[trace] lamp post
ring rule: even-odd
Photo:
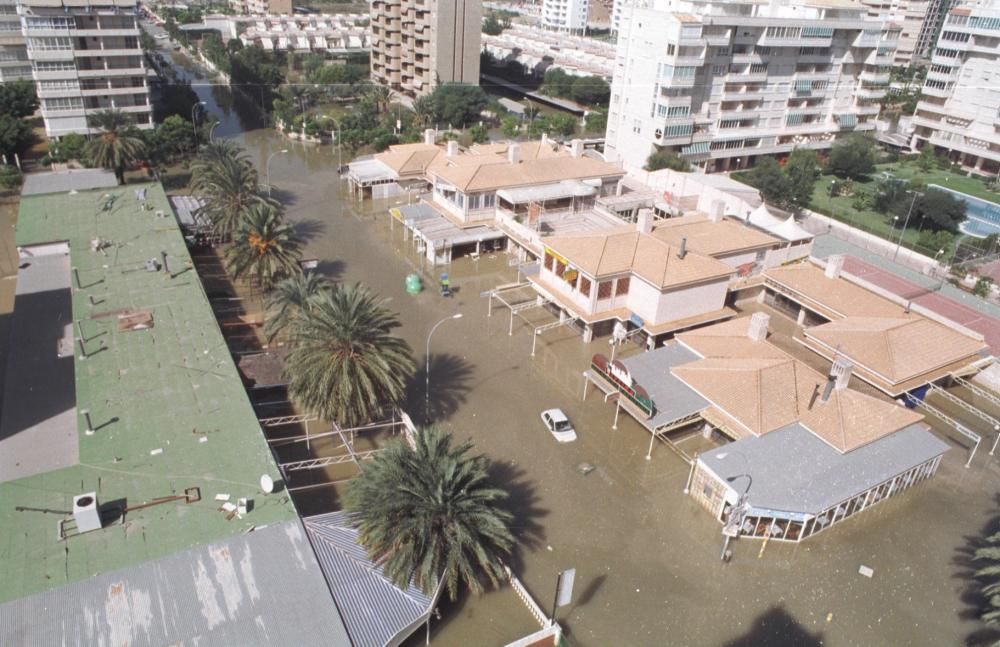
[[[209,142],[215,141],[214,140],[214,130],[220,125],[221,121],[217,120],[212,126],[210,130]]]
[[[893,257],[893,261],[895,261],[900,250],[901,243],[914,207],[916,198],[923,195],[922,193],[915,191],[909,192],[913,194],[909,208],[905,218],[901,233],[899,237]]]
[[[328,120],[333,121],[336,127],[332,134],[335,134],[337,146],[338,162],[338,174],[342,164],[342,155],[341,132],[341,128],[338,120],[328,115],[324,115],[324,118]]]
[[[437,322],[431,329],[428,335],[426,343],[425,362],[425,422],[429,422],[429,400],[430,378],[430,345],[431,339],[436,329],[441,325],[450,320],[463,318],[463,313],[456,313]]]
[[[199,101],[192,105],[191,114],[193,131],[195,139],[196,147],[198,143],[198,135],[197,126],[196,111],[199,106],[205,107],[207,103],[203,101]]]
[[[270,163],[273,157],[279,154],[287,154],[289,149],[282,149],[282,150],[272,153],[268,156],[265,166],[266,176],[266,180],[268,191],[268,197],[271,197],[271,187],[269,169]]]

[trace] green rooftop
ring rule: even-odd
[[[72,278],[72,318],[82,326],[87,358],[76,345],[74,362],[79,464],[0,484],[0,603],[295,517],[295,510],[284,493],[265,495],[259,488],[260,475],[267,473],[278,481],[279,474],[161,186],[148,184],[22,198],[16,233],[18,247],[68,240],[71,265],[80,277]],[[100,530],[59,539],[57,522],[65,515],[15,510],[15,506],[71,511],[74,496],[96,490],[101,505],[123,500],[128,507],[184,492],[189,487],[200,487],[202,500],[197,503],[172,502],[135,511]],[[215,494],[253,498],[253,509],[243,518],[227,519]],[[152,313],[152,328],[123,331],[121,314]],[[166,251],[170,273],[146,270],[146,261],[160,258]],[[82,410],[89,410],[95,433],[88,436]],[[103,250],[92,251],[93,239],[107,242]],[[135,190],[145,189],[145,201],[138,200]]]

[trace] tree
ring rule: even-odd
[[[489,133],[487,127],[480,125],[476,125],[471,128],[469,132],[470,137],[473,143],[485,143],[489,141]]]
[[[545,71],[542,90],[547,94],[558,97],[571,98],[573,83],[573,77],[565,72],[562,68],[556,67],[551,67]]]
[[[433,121],[435,113],[435,106],[434,99],[429,95],[423,95],[414,100],[413,105],[413,110],[419,123],[424,126],[428,125]]]
[[[293,349],[288,358],[289,395],[301,410],[311,412],[345,427],[352,427],[371,422],[385,410],[401,401],[405,394],[406,385],[415,368],[411,350],[405,341],[390,333],[400,325],[397,316],[386,309],[381,301],[365,286],[359,284],[349,286],[337,285],[317,299],[314,305],[288,328]]]
[[[293,327],[304,311],[311,309],[313,305],[330,287],[330,283],[323,277],[312,272],[294,274],[278,282],[267,296],[265,300],[266,317],[264,330],[269,342]]]
[[[0,165],[0,188],[7,190],[15,189],[21,185],[23,178],[20,170],[12,163],[7,165]]]
[[[690,170],[690,164],[675,152],[670,150],[657,150],[648,157],[647,162],[644,168],[648,171],[654,171],[664,169],[669,169],[682,172],[686,172]]]
[[[952,233],[942,230],[937,231],[925,229],[920,232],[917,245],[923,249],[928,254],[937,257],[939,252],[944,252],[942,260],[948,257],[948,252],[952,249],[955,237]]]
[[[197,213],[198,217],[207,220],[219,235],[226,236],[234,232],[249,209],[255,205],[264,204],[274,205],[274,202],[260,194],[257,172],[243,151],[233,143],[226,140],[217,140],[206,145],[192,167],[192,189],[206,201]]]
[[[225,249],[225,262],[227,271],[236,279],[244,279],[268,291],[277,280],[300,272],[301,247],[293,226],[285,221],[280,211],[272,205],[258,203],[248,209],[233,235],[232,245]]]
[[[11,159],[15,154],[21,154],[29,147],[33,137],[31,127],[26,121],[7,114],[0,114],[0,153]]]
[[[484,19],[482,25],[482,32],[488,35],[498,35],[502,33],[505,28],[497,16],[495,12],[490,12]]]
[[[774,158],[765,156],[758,158],[753,168],[745,174],[745,180],[760,191],[765,200],[777,205],[784,205],[789,201],[791,193],[791,187],[788,179],[784,174]]]
[[[594,133],[604,133],[607,129],[607,120],[608,114],[606,110],[590,110],[585,117],[585,127],[586,131]]]
[[[1000,533],[995,533],[985,538],[983,545],[975,550],[974,560],[983,565],[975,572],[975,576],[982,586],[981,592],[986,605],[981,611],[981,618],[984,623],[993,627],[1000,625]]]
[[[381,114],[387,110],[391,99],[391,92],[389,88],[385,86],[377,84],[368,85],[365,95],[375,106],[376,110],[376,114]]]
[[[607,106],[610,98],[610,87],[604,79],[598,76],[582,76],[574,78],[572,85],[571,98],[577,102],[589,105],[598,105]]]
[[[839,177],[845,177],[858,179],[868,175],[874,171],[875,157],[874,145],[871,139],[860,134],[854,134],[846,138],[837,140],[831,149],[827,163],[828,170]]]
[[[360,542],[374,561],[383,566],[385,574],[401,587],[412,581],[427,594],[443,583],[454,601],[460,584],[477,594],[483,591],[483,576],[495,586],[505,579],[503,559],[510,555],[515,542],[511,529],[513,515],[501,506],[509,494],[490,484],[487,459],[480,455],[469,455],[472,445],[467,442],[453,448],[451,436],[442,430],[430,428],[417,433],[414,450],[398,440],[372,458],[349,487],[345,503],[357,524]]]
[[[578,128],[578,120],[570,114],[560,113],[556,113],[547,116],[545,120],[546,127],[548,132],[556,135],[569,136],[575,134]]]
[[[481,113],[487,106],[489,102],[486,94],[479,86],[465,84],[450,83],[437,86],[430,96],[434,107],[434,119],[439,123],[448,124],[452,126],[463,126],[470,122],[478,121]]]
[[[808,149],[794,149],[790,155],[783,169],[789,183],[789,205],[799,208],[804,208],[809,206],[819,173],[816,153]]]
[[[501,119],[501,131],[505,137],[512,138],[516,137],[519,134],[521,126],[521,121],[517,116],[510,115]]]
[[[161,163],[169,162],[181,157],[192,154],[196,148],[196,138],[192,123],[177,115],[172,115],[167,118],[152,131],[148,131],[147,150],[151,159]]]
[[[69,133],[56,140],[50,142],[50,155],[55,161],[65,162],[71,160],[84,160],[87,141],[86,137],[78,133]]]
[[[127,168],[141,159],[145,153],[145,143],[133,128],[131,118],[125,113],[115,110],[105,110],[88,116],[88,125],[102,131],[87,144],[86,153],[94,165],[113,171],[120,185],[124,183],[124,173]]]
[[[935,189],[926,189],[923,194],[919,194],[914,197],[904,193],[892,208],[893,213],[901,218],[910,213],[911,222],[922,219],[927,227],[934,230],[943,230],[954,234],[958,231],[958,227],[966,218],[966,203],[960,199],[947,192]],[[912,202],[912,213],[910,211]]]
[[[916,159],[916,164],[919,169],[925,172],[929,171],[937,165],[937,158],[932,145],[926,144],[920,151]]]
[[[19,119],[30,116],[37,110],[39,103],[33,82],[25,80],[16,80],[0,83],[0,115],[4,115]]]
[[[989,295],[994,282],[992,278],[987,276],[978,278],[973,289],[973,294],[981,298],[985,298]]]

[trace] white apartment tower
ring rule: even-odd
[[[939,29],[943,15],[952,0],[861,0],[868,10],[868,14],[871,18],[898,24],[901,29],[893,64],[905,66],[925,61]]]
[[[482,18],[482,3],[478,0],[373,0],[371,7],[371,71],[373,80],[411,95],[420,95],[431,91],[439,84],[455,82],[478,85]]]
[[[24,38],[22,34],[20,17],[17,12],[17,4],[15,0],[0,0],[0,82],[22,79],[31,80],[31,65],[28,59]]]
[[[588,0],[542,0],[542,25],[549,29],[573,33],[583,33],[587,26],[589,6]]]
[[[764,3],[754,0],[647,0],[623,5],[607,127],[606,154],[629,168],[642,168],[650,154],[660,149],[672,150],[706,172],[747,168],[760,155],[786,154],[798,147],[828,149],[836,138],[856,131],[871,131],[888,83],[899,27],[867,18],[864,5],[842,0],[789,0]]]
[[[153,124],[147,79],[147,70],[140,43],[135,0],[21,0],[20,5],[23,31],[48,137],[57,137],[73,132],[84,134],[95,132],[88,125],[88,115],[104,110],[115,109],[129,113],[139,128],[151,128]]]
[[[914,148],[930,145],[970,171],[995,177],[1000,171],[1000,0],[967,3],[948,12],[932,55],[921,96],[913,120],[915,131],[913,143]]]

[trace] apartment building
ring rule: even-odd
[[[72,0],[21,0],[23,31],[40,101],[47,135],[57,137],[74,132],[84,134],[94,132],[88,125],[87,116],[103,110],[114,109],[129,113],[140,129],[153,127],[145,60],[140,44],[135,0],[97,0],[85,6]]]
[[[1000,173],[1000,26],[1000,0],[990,0],[977,3],[969,3],[949,11],[932,54],[923,89],[913,120],[915,129],[912,145],[916,149],[929,144],[971,172],[994,176]]]
[[[293,8],[291,0],[230,0],[230,6],[241,13],[252,15],[263,15],[267,16],[286,15],[293,15]]]
[[[759,155],[787,154],[796,148],[826,149],[841,135],[874,129],[880,100],[885,95],[900,28],[868,17],[864,5],[833,0],[797,0],[781,3],[652,0],[646,7],[623,3],[607,130],[607,154],[630,169],[642,168],[650,154],[661,149],[673,150],[703,172],[724,171],[749,167]]]
[[[589,5],[589,0],[543,0],[542,7],[542,23],[544,27],[561,32],[580,33],[585,31],[587,24]]]
[[[31,79],[31,65],[28,60],[25,42],[21,30],[20,18],[17,12],[17,3],[13,0],[0,0],[0,83],[20,79]]]
[[[371,70],[373,80],[410,95],[426,94],[441,83],[465,83],[478,85],[482,11],[482,4],[474,0],[373,0],[371,7],[371,37],[372,41]]]
[[[873,19],[894,23],[901,27],[894,59],[894,65],[906,66],[924,61],[929,54],[928,50],[934,41],[935,28],[940,22],[941,8],[951,0],[861,0],[867,9],[868,16]]]

